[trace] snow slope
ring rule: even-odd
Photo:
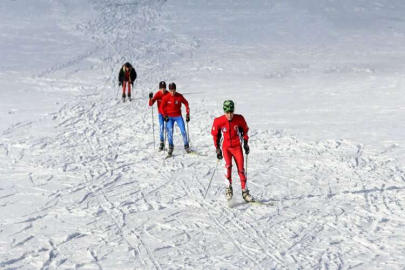
[[[404,80],[404,4],[400,1],[290,1],[193,1],[41,0],[34,4],[28,0],[0,2],[1,24],[0,63],[1,108],[0,179],[0,268],[9,269],[373,269],[404,269],[404,188],[404,97],[402,87]],[[235,195],[230,208],[224,198],[223,161],[215,173],[216,157],[209,133],[213,118],[221,114],[221,105],[224,99],[234,99],[237,112],[245,115],[250,127],[251,151],[248,161],[248,180],[251,193],[260,200],[274,205],[248,205],[242,202],[238,178],[233,179]],[[174,81],[191,104],[190,144],[199,155],[186,155],[182,149],[179,131],[175,131],[175,157],[167,160],[153,148],[153,130],[157,131],[157,120],[152,125],[152,111],[147,105],[147,92],[156,91],[159,80]],[[117,99],[117,76],[119,67],[126,61],[132,62],[138,73],[133,103],[123,103]],[[214,177],[206,199],[202,200],[213,173]]]

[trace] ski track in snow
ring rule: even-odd
[[[106,84],[115,81],[117,67],[128,58],[141,65],[136,70],[145,70],[135,86],[135,101],[124,103],[115,99],[115,94],[96,88],[100,95],[81,95],[70,101],[57,112],[36,122],[14,124],[4,134],[0,149],[3,181],[7,180],[0,192],[0,208],[11,215],[2,216],[0,234],[0,267],[7,269],[25,268],[46,269],[68,268],[123,269],[349,269],[401,269],[405,267],[403,251],[405,219],[403,215],[404,206],[405,172],[396,161],[381,153],[368,152],[358,143],[341,140],[307,142],[281,131],[252,130],[248,174],[252,195],[265,202],[274,202],[274,207],[242,204],[237,176],[235,180],[235,207],[229,208],[225,201],[221,162],[205,201],[203,197],[215,165],[215,157],[209,131],[213,115],[201,108],[193,116],[191,134],[192,146],[200,155],[184,155],[178,131],[175,137],[175,157],[169,160],[153,149],[151,116],[146,97],[148,91],[155,91],[156,77],[174,78],[178,75],[169,70],[172,56],[161,57],[173,46],[187,48],[192,58],[196,40],[179,40],[161,37],[153,32],[167,33],[159,18],[164,1],[117,2],[110,0],[92,0],[101,16],[81,31],[94,32],[99,46],[81,56],[43,71],[35,79],[40,84],[54,73],[61,72],[88,57],[98,55],[111,66],[105,69]],[[37,137],[32,135],[50,121],[55,125],[54,135]],[[12,215],[13,211],[23,207],[22,216]],[[157,59],[163,62],[158,66],[149,66]],[[129,25],[130,31],[116,30]]]

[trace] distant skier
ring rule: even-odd
[[[176,92],[176,83],[169,83],[169,94],[164,96],[162,100],[161,108],[164,116],[164,119],[167,123],[168,136],[169,146],[168,156],[172,155],[174,147],[173,143],[173,139],[174,123],[176,122],[180,129],[181,133],[183,137],[184,147],[187,153],[190,153],[189,143],[187,138],[187,134],[186,132],[181,110],[181,104],[184,104],[186,108],[186,121],[189,122],[190,120],[190,111],[188,101],[184,98],[182,94]]]
[[[242,197],[246,202],[250,202],[254,201],[253,197],[249,194],[249,190],[247,188],[246,178],[244,166],[244,157],[242,152],[241,139],[243,137],[243,147],[247,156],[250,151],[248,144],[248,131],[249,129],[243,115],[234,114],[234,102],[230,100],[226,100],[223,104],[224,115],[219,117],[214,120],[211,132],[214,140],[214,144],[216,148],[217,158],[220,159],[225,158],[226,178],[228,183],[226,191],[226,197],[229,201],[233,197],[232,178],[232,157],[234,157],[241,183],[242,191]],[[222,151],[221,148],[220,141],[223,135]]]
[[[128,62],[122,66],[122,67],[119,72],[118,78],[119,82],[119,86],[121,86],[122,84],[123,90],[122,98],[125,103],[126,93],[126,87],[128,87],[127,93],[129,101],[131,101],[131,86],[133,87],[134,82],[137,78],[137,74],[135,70],[132,65]]]
[[[167,132],[167,127],[165,127],[164,117],[165,113],[162,109],[162,100],[168,93],[166,89],[166,85],[165,81],[161,81],[159,84],[159,89],[154,96],[152,92],[149,93],[149,106],[154,106],[152,105],[157,101],[158,112],[158,116],[160,129],[160,140],[159,151],[163,151],[165,142],[164,139],[164,130],[166,129]]]

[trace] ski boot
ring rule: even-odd
[[[243,199],[247,202],[254,202],[254,198],[249,194],[249,190],[247,189],[243,190],[242,191],[242,195]]]
[[[125,102],[126,95],[124,93],[122,96],[122,101]]]
[[[128,99],[131,103],[132,100],[130,92],[128,95]]]
[[[160,142],[159,149],[159,151],[162,151],[164,148],[164,142]]]
[[[231,185],[229,185],[226,189],[226,198],[228,201],[232,199],[233,195],[233,189]]]
[[[173,145],[169,145],[168,156],[172,156],[174,147]]]
[[[191,153],[191,150],[188,143],[184,146],[184,148],[187,153]]]

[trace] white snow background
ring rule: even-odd
[[[0,0],[0,269],[405,269],[405,174],[404,169],[405,121],[405,48],[405,2],[401,0],[305,0],[301,1],[287,0],[167,0]],[[214,118],[221,115],[222,102],[227,99],[235,100],[236,112],[244,115],[250,127],[250,153],[248,161],[248,184],[253,197],[275,206],[246,204],[242,201],[239,180],[234,168],[234,189],[233,208],[226,203],[222,160],[215,173],[216,157],[210,130]],[[191,146],[199,155],[185,155],[178,128],[175,132],[175,157],[167,160],[153,146],[153,126],[157,143],[157,111],[148,107],[148,93],[157,91],[159,80],[176,83],[178,90],[189,100],[191,109],[190,135]],[[117,98],[119,67],[128,60],[138,72],[134,101],[123,103]],[[214,178],[205,201],[204,195],[214,171]]]

